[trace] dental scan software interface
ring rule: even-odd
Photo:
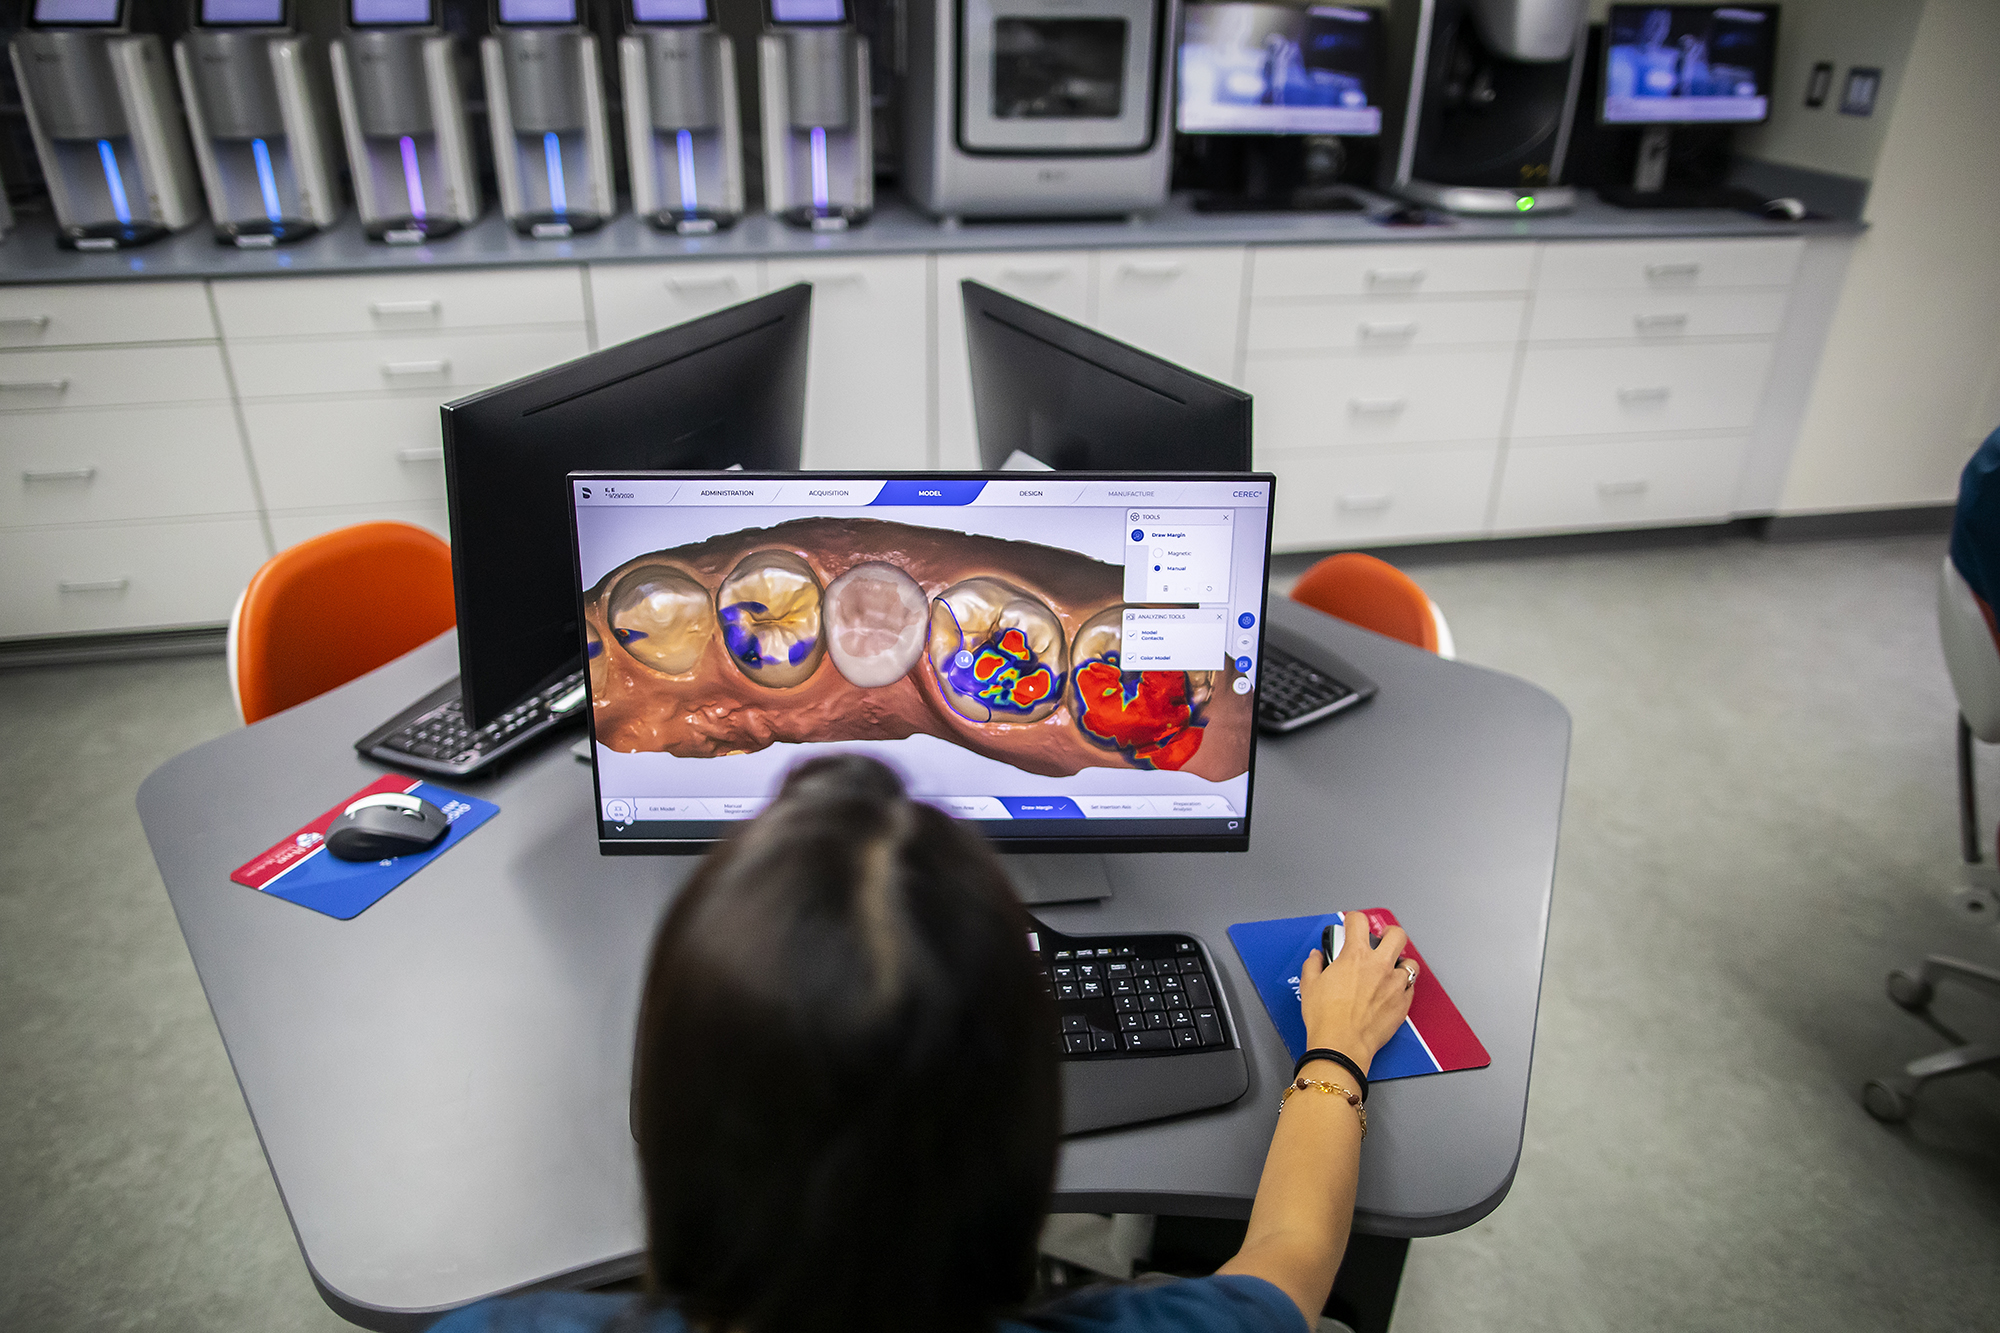
[[[962,474],[933,475],[572,474],[570,485],[592,708],[594,761],[603,850],[676,850],[714,840],[763,809],[790,767],[818,752],[863,752],[894,767],[915,797],[982,825],[997,841],[1092,850],[1240,850],[1247,845],[1273,479],[1268,475]]]

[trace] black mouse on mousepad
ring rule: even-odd
[[[412,795],[397,793],[376,793],[353,802],[329,825],[324,839],[330,855],[345,861],[375,861],[424,851],[438,843],[450,829],[449,820],[438,806]]]

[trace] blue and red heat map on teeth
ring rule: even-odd
[[[1368,1072],[1370,1083],[1427,1074],[1486,1067],[1492,1060],[1413,942],[1405,946],[1403,955],[1416,961],[1419,971],[1407,1020],[1374,1057]],[[1308,1049],[1298,993],[1298,975],[1310,951],[1319,947],[1324,926],[1341,924],[1341,915],[1335,913],[1232,925],[1227,931],[1294,1061]],[[1399,923],[1388,909],[1365,909],[1372,933],[1378,936]]]

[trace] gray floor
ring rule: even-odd
[[[1526,1146],[1513,1194],[1490,1219],[1460,1234],[1413,1245],[1396,1330],[2000,1328],[2000,1082],[1979,1076],[1934,1088],[1907,1129],[1882,1128],[1859,1109],[1859,1083],[1939,1044],[1881,996],[1886,969],[1938,950],[2000,965],[2000,933],[1958,917],[1949,691],[1934,641],[1935,539],[1772,546],[1738,540],[1650,551],[1410,564],[1451,617],[1463,657],[1541,682],[1573,710],[1575,745]],[[346,1327],[321,1306],[304,1271],[133,813],[136,782],[161,760],[232,725],[218,659],[0,673],[0,1321],[0,1328],[274,1330]],[[1939,1012],[1969,1030],[2000,1033],[2000,1015],[1948,994]],[[1988,811],[2000,819],[2000,755],[1989,754]]]

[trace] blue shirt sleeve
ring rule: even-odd
[[[590,1292],[549,1291],[490,1299],[456,1310],[433,1325],[428,1333],[615,1333],[686,1333],[684,1321],[673,1311],[656,1311],[650,1320],[637,1317],[636,1297]]]
[[[1020,1322],[1049,1333],[1302,1333],[1304,1322],[1298,1308],[1279,1288],[1264,1279],[1245,1275],[1228,1275],[1151,1284],[1112,1284],[1091,1288],[1038,1310]]]
[[[2000,594],[2000,430],[1993,432],[1976,451],[1963,470],[1949,549],[1951,561],[1978,597],[1989,606],[1996,605],[1996,594]]]

